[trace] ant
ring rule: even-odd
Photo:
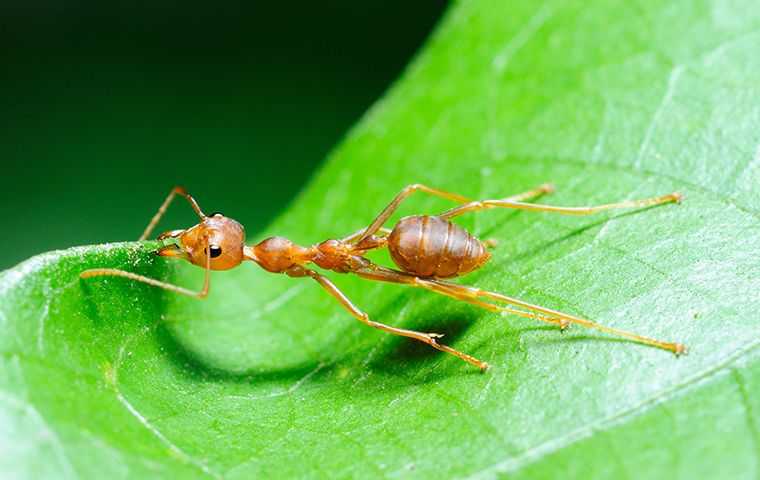
[[[557,325],[562,331],[573,323],[673,352],[677,355],[687,352],[683,344],[662,341],[602,325],[595,322],[497,293],[451,282],[446,280],[467,274],[483,266],[491,256],[487,249],[495,245],[495,241],[481,241],[450,220],[466,213],[495,208],[503,208],[574,215],[586,215],[613,209],[649,207],[669,203],[680,203],[682,196],[677,193],[646,199],[583,207],[562,207],[525,202],[554,191],[553,185],[545,184],[523,193],[502,199],[474,201],[460,195],[414,183],[404,188],[367,227],[341,239],[330,239],[308,247],[300,246],[286,238],[277,236],[268,238],[253,246],[246,246],[244,228],[236,221],[219,213],[205,215],[193,197],[183,187],[174,187],[140,237],[141,242],[149,236],[176,195],[186,198],[201,222],[187,229],[171,230],[158,236],[159,240],[174,239],[175,243],[164,246],[156,252],[158,256],[183,259],[205,269],[205,280],[199,292],[123,270],[100,268],[83,271],[79,277],[117,276],[148,284],[181,294],[204,299],[209,293],[210,270],[229,270],[249,259],[271,273],[283,273],[291,277],[310,277],[320,285],[360,322],[389,333],[414,339],[457,357],[484,371],[490,367],[487,363],[439,342],[442,335],[394,327],[374,321],[353,303],[326,277],[308,266],[312,263],[323,269],[340,273],[352,273],[366,279],[401,284],[421,288],[495,312],[504,312]],[[406,198],[419,191],[460,204],[438,215],[415,215],[401,218],[392,229],[384,228],[384,224]],[[368,251],[386,247],[398,269],[388,268],[374,263],[365,257]]]

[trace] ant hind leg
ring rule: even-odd
[[[677,192],[665,195],[643,199],[618,202],[593,206],[573,207],[566,207],[531,203],[527,203],[509,198],[496,200],[484,200],[471,202],[449,210],[438,216],[444,219],[451,219],[466,213],[495,208],[504,208],[530,211],[555,213],[580,216],[593,214],[608,210],[650,207],[668,203],[681,203],[682,195]]]
[[[525,192],[508,197],[504,198],[503,201],[521,202],[534,199],[543,195],[553,193],[555,190],[555,186],[550,183],[545,183],[535,188]]]
[[[480,298],[484,298],[530,311],[531,313],[524,312],[518,313],[518,315],[552,323],[558,323],[563,330],[571,324],[575,324],[634,341],[643,344],[670,351],[678,355],[686,353],[686,348],[683,344],[658,340],[631,332],[610,327],[582,318],[530,303],[498,293],[483,290],[478,288],[456,284],[441,280],[425,280],[425,288],[473,303]],[[501,307],[487,302],[481,302],[496,307]]]
[[[686,348],[683,344],[672,342],[667,342],[599,324],[593,321],[571,315],[500,294],[442,280],[418,277],[411,274],[373,265],[353,272],[362,277],[372,280],[409,285],[422,288],[472,304],[488,310],[504,312],[557,325],[563,330],[571,324],[576,324],[637,342],[670,351],[678,355],[686,353]],[[492,303],[487,300],[509,305],[509,306]]]

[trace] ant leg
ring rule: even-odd
[[[569,321],[544,315],[534,312],[529,312],[501,305],[485,302],[469,296],[463,295],[456,290],[447,288],[445,286],[432,284],[431,282],[421,279],[417,280],[421,287],[440,294],[446,295],[452,298],[495,312],[500,312],[512,314],[525,318],[538,320],[559,326],[563,332],[569,325]]]
[[[666,342],[639,335],[634,333],[605,326],[592,321],[533,304],[500,294],[441,280],[422,278],[406,273],[374,265],[353,272],[358,275],[368,279],[409,285],[419,287],[473,304],[492,311],[501,311],[558,325],[563,329],[570,324],[576,324],[652,346],[670,351],[678,355],[686,352],[685,346],[679,343]],[[479,299],[484,298],[528,310],[533,313],[493,304]]]
[[[541,315],[532,318],[544,321],[543,317],[552,317],[560,320],[560,326],[564,328],[569,324],[576,324],[593,329],[673,352],[677,355],[686,353],[686,347],[679,343],[662,341],[630,332],[610,327],[582,318],[530,303],[498,293],[482,290],[478,288],[452,283],[441,280],[431,280],[421,279],[424,287],[443,294],[451,296],[455,293],[461,299],[472,299],[485,298],[525,309]]]
[[[184,196],[201,220],[206,217],[193,197],[181,186],[175,186],[161,205],[158,210],[151,220],[139,239],[141,241],[147,239],[150,234],[166,211],[169,205],[177,194]]]
[[[461,352],[446,345],[438,343],[438,339],[444,335],[433,333],[426,333],[394,327],[381,323],[370,320],[369,316],[357,307],[326,277],[313,270],[298,266],[285,273],[291,276],[296,277],[309,276],[316,281],[350,313],[361,322],[371,327],[396,335],[411,338],[427,344],[438,350],[451,354],[472,365],[483,371],[487,370],[489,365],[465,353]]]
[[[360,238],[364,233],[368,229],[363,228],[342,239],[339,241],[346,243],[350,243]],[[377,230],[378,236],[382,237],[386,237],[391,234],[391,229],[386,228],[382,227]]]
[[[206,247],[206,260],[204,282],[202,289],[199,291],[195,291],[176,285],[161,281],[148,277],[123,270],[108,268],[98,268],[85,270],[79,274],[80,278],[84,279],[102,276],[113,276],[126,278],[135,281],[141,282],[180,294],[201,299],[208,296],[210,284],[210,249]]]
[[[421,184],[411,184],[402,189],[396,196],[381,212],[356,240],[357,243],[360,243],[367,238],[375,233],[394,212],[405,199],[413,193],[417,191],[422,191],[435,196],[454,201],[461,204],[471,202],[471,200],[460,195],[436,189],[431,188]]]
[[[127,278],[131,280],[148,284],[183,295],[200,298],[205,298],[209,292],[208,283],[208,271],[202,290],[198,291],[194,291],[172,284],[126,271],[122,270],[106,268],[99,268],[83,271],[79,276],[83,279],[100,276],[114,276]]]
[[[525,192],[505,198],[504,200],[513,201],[522,201],[532,199],[547,193],[552,193],[554,190],[554,186],[547,183]],[[361,238],[369,228],[363,228],[344,238],[340,241],[349,243]],[[375,232],[380,234],[380,236],[387,236],[391,233],[391,229],[381,227]],[[486,241],[487,246],[492,247],[496,245],[497,241],[495,239]],[[456,201],[460,201],[460,199],[445,197]],[[463,196],[461,200],[464,200]]]
[[[420,184],[411,184],[404,188],[397,195],[364,231],[360,236],[355,234],[350,237],[360,243],[367,238],[375,233],[393,213],[406,198],[416,191],[420,191],[462,204],[467,204],[474,203],[469,198],[453,193],[433,188]],[[531,190],[508,198],[508,200],[513,201],[523,200],[536,197],[536,196],[553,191],[554,187],[548,183]]]
[[[505,198],[503,201],[520,202],[533,199],[548,193],[553,193],[555,189],[554,185],[549,183],[545,183],[531,190]],[[495,248],[498,244],[498,240],[494,239],[488,239],[482,242],[488,248]]]
[[[548,205],[525,203],[508,199],[498,200],[489,200],[475,201],[449,210],[438,216],[444,219],[450,219],[466,213],[493,208],[504,208],[557,213],[568,215],[588,215],[600,212],[605,210],[629,208],[640,208],[653,206],[668,203],[680,203],[682,196],[680,193],[675,192],[667,195],[645,199],[626,201],[595,206],[575,207],[563,207]]]
[[[528,191],[502,199],[506,201],[520,202],[532,199],[541,196],[545,194],[553,193],[555,189],[554,185],[550,183],[546,183]]]
[[[444,285],[439,285],[428,279],[424,279],[408,273],[395,270],[373,264],[368,268],[355,271],[354,273],[362,277],[367,279],[392,283],[403,284],[422,288],[460,300],[488,310],[494,312],[501,312],[513,314],[526,318],[538,320],[557,325],[563,330],[568,326],[569,322],[562,319],[521,310],[505,306],[482,301],[475,297],[466,295],[454,289],[448,288],[448,284]],[[458,286],[455,283],[450,285]]]

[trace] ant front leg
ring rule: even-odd
[[[412,184],[404,188],[396,196],[375,219],[367,228],[348,237],[343,241],[356,241],[356,243],[360,243],[378,231],[404,200],[416,191],[420,191],[461,204],[472,204],[472,200],[461,195],[446,191],[433,188],[420,184]],[[544,184],[536,188],[504,199],[504,201],[516,202],[530,199],[553,191],[554,187],[549,184]]]
[[[195,212],[202,221],[206,217],[195,200],[182,186],[175,186],[161,205],[156,213],[151,220],[138,240],[141,241],[147,239],[150,234],[165,213],[168,207],[177,194],[181,195],[188,201]]]
[[[438,343],[438,339],[444,335],[433,333],[427,333],[394,327],[381,323],[370,320],[369,316],[353,304],[329,279],[313,270],[299,266],[294,266],[285,273],[292,277],[303,277],[308,276],[314,279],[318,283],[332,296],[352,315],[361,322],[371,327],[396,335],[411,338],[427,344],[438,350],[451,354],[472,365],[483,371],[488,369],[488,364],[477,359],[465,353],[459,351],[448,346]]]
[[[210,277],[211,263],[210,250],[207,245],[206,250],[206,255],[205,274],[203,288],[199,291],[195,291],[173,284],[123,270],[108,268],[99,268],[86,270],[80,273],[80,278],[84,279],[102,276],[112,276],[125,278],[157,287],[183,295],[202,299],[208,296],[210,285]]]

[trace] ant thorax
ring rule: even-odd
[[[354,245],[339,240],[331,239],[314,246],[315,254],[312,260],[315,264],[322,268],[340,273],[345,273],[353,271],[369,264],[370,262],[359,255]]]

